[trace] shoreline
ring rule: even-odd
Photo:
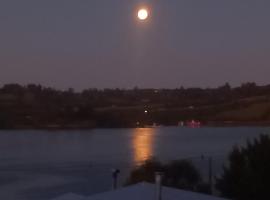
[[[21,126],[9,128],[0,128],[0,131],[19,130],[45,130],[52,131],[57,130],[55,131],[74,130],[83,130],[104,129],[124,129],[145,128],[156,128],[169,127],[190,128],[215,128],[242,127],[270,127],[270,121],[266,121],[268,122],[210,122],[204,123],[199,127],[180,126],[174,125],[170,125],[150,126],[141,127],[135,126],[122,126],[116,127],[118,126],[108,127],[103,127],[83,126],[75,126],[77,125],[69,126],[63,126],[59,125],[51,126],[42,126],[38,127],[26,126]]]

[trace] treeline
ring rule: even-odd
[[[232,88],[227,82],[225,85],[215,88],[186,88],[182,87],[175,89],[140,89],[135,87],[134,89],[87,89],[80,92],[76,92],[71,88],[67,90],[60,90],[35,84],[31,84],[23,86],[18,84],[9,84],[3,85],[0,89],[0,128],[81,128],[104,127],[130,127],[150,125],[154,123],[165,125],[175,125],[180,121],[185,121],[194,119],[199,120],[205,123],[231,121],[241,122],[254,121],[268,121],[270,113],[270,105],[268,109],[268,105],[270,93],[270,85],[262,86],[258,86],[254,83],[245,83],[238,87]],[[239,110],[258,104],[263,104],[263,112],[254,118],[246,119],[237,118],[235,113],[231,116],[225,112],[232,110]]]

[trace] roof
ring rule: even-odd
[[[73,194],[63,196],[59,198],[53,199],[56,200],[127,200],[125,199],[134,200],[153,200],[157,199],[157,196],[156,185],[148,183],[140,183],[138,184],[111,191],[87,197],[78,196]],[[225,200],[225,199],[213,196],[198,193],[187,191],[172,188],[166,187],[162,187],[162,200]]]
[[[86,198],[86,197],[72,193],[68,193],[64,195],[56,198],[52,200],[85,200]]]

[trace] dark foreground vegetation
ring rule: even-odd
[[[221,191],[223,196],[228,197],[232,199],[243,200],[269,200],[270,198],[270,137],[267,135],[261,135],[259,139],[256,139],[252,142],[248,141],[246,147],[238,148],[240,147],[235,147],[229,156],[229,166],[224,167],[224,171],[222,176],[217,179],[217,188]]]
[[[16,84],[9,84],[5,85],[0,88],[0,128],[12,129],[13,128],[82,128],[105,127],[141,127],[154,124],[167,125],[176,125],[181,121],[198,120],[207,125],[239,125],[243,124],[256,125],[270,125],[270,85],[264,86],[258,86],[254,83],[246,83],[239,87],[232,88],[227,84],[217,88],[209,88],[205,89],[197,88],[159,89],[143,89],[135,88],[130,90],[118,89],[88,89],[81,92],[76,92],[72,89],[62,91],[38,85],[31,84],[24,86]]]
[[[156,172],[163,172],[163,177],[162,184],[165,186],[192,191],[207,193],[210,193],[210,185],[202,180],[201,175],[195,166],[190,161],[186,160],[178,160],[172,161],[166,164],[161,163],[153,158],[148,160],[143,164],[137,168],[132,171],[129,177],[126,182],[126,185],[130,185],[142,182],[146,182],[155,183],[155,176]]]
[[[127,184],[132,184],[144,181],[155,183],[155,172],[163,172],[164,176],[163,181],[163,185],[176,188],[211,194],[214,190],[216,194],[218,194],[229,199],[242,200],[270,200],[270,137],[267,135],[261,135],[260,138],[256,139],[252,142],[248,141],[245,147],[235,147],[229,155],[228,164],[224,166],[224,169],[220,177],[215,177],[215,189],[210,182],[204,182],[199,171],[197,169],[191,162],[184,160],[173,161],[167,164],[163,164],[153,159],[148,160],[142,165],[134,169],[131,173],[127,181]]]

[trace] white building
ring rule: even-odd
[[[162,187],[161,194],[161,198],[159,198],[158,193],[158,186],[154,184],[147,183],[143,182],[145,183],[141,183],[134,185],[103,193],[94,195],[92,196],[86,197],[74,194],[67,194],[54,199],[52,200],[225,200],[225,199],[213,196],[198,193],[187,191],[172,188],[166,187]]]

